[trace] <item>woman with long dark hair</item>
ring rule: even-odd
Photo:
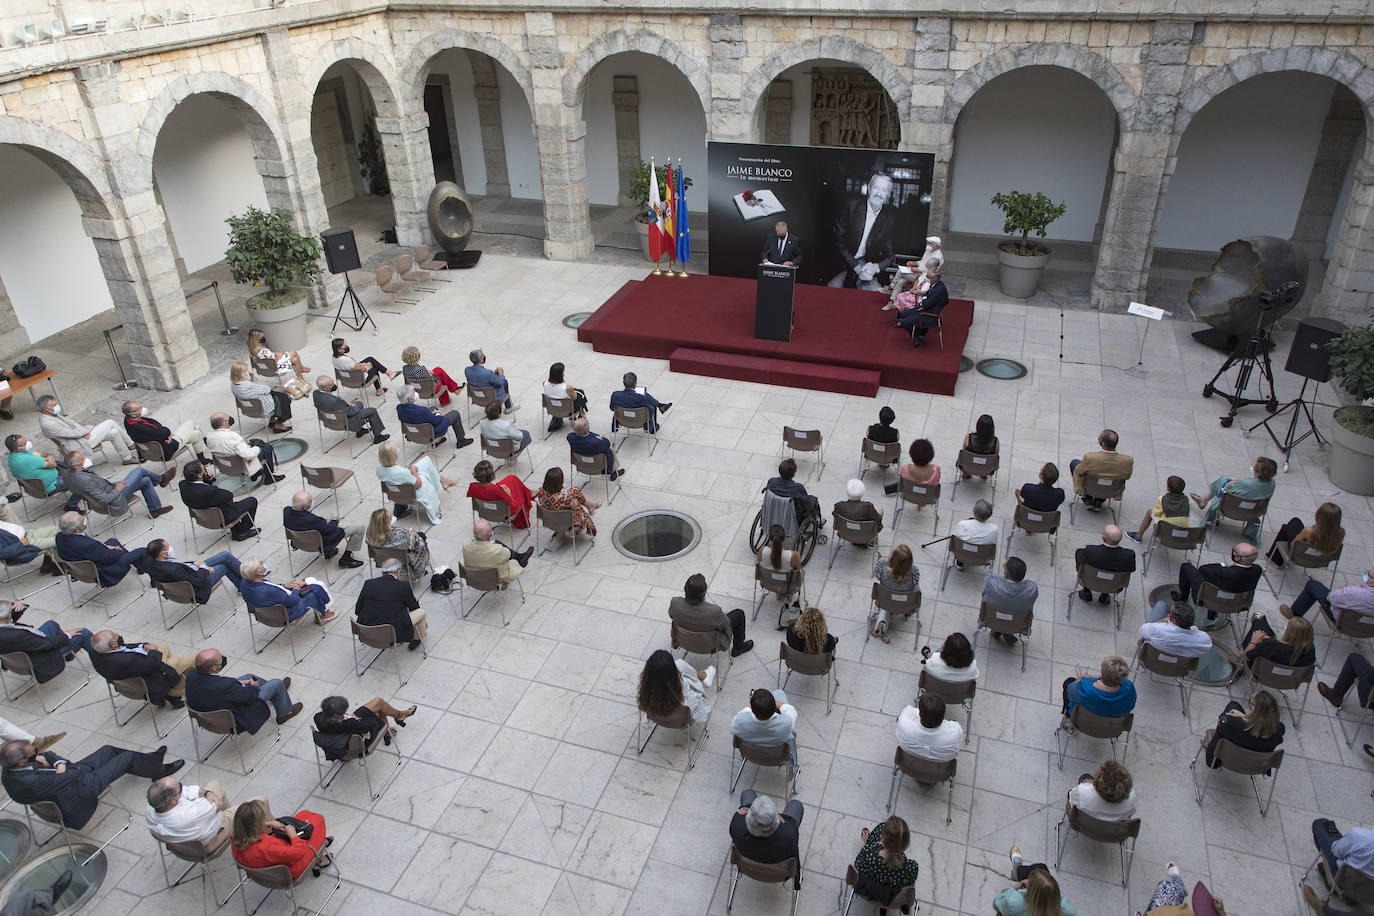
[[[773,524],[770,528],[756,558],[757,562],[766,569],[777,571],[793,570],[798,572],[801,568],[801,555],[799,551],[784,548],[786,533],[783,525]],[[795,589],[787,595],[778,597],[783,601],[785,606],[800,610],[799,598],[801,582],[801,575],[794,577]]]
[[[674,658],[668,650],[660,649],[652,653],[642,669],[637,694],[638,708],[644,712],[662,718],[670,715],[681,706],[688,706],[694,722],[705,723],[709,716],[712,707],[704,691],[714,683],[716,671],[713,665],[700,672],[683,660]]]

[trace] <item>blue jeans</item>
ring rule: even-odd
[[[1318,603],[1329,620],[1334,624],[1335,620],[1329,600],[1329,589],[1316,580],[1309,578],[1307,583],[1303,590],[1293,602],[1290,608],[1295,616],[1304,616],[1314,603]]]
[[[242,582],[239,570],[239,561],[230,551],[223,551],[210,557],[203,561],[205,565],[211,568],[212,573],[210,582],[212,589],[216,582],[227,576],[233,587],[237,590]]]
[[[156,488],[162,476],[152,472],[140,466],[133,469],[124,479],[125,492],[136,491],[142,495],[147,507],[151,511],[160,509],[162,505],[156,493]]]
[[[1154,605],[1147,617],[1147,622],[1155,622],[1163,620],[1168,617],[1170,610],[1171,602],[1167,600],[1160,600]]]
[[[91,646],[92,631],[82,628],[77,635],[69,637],[68,643],[64,650],[64,654],[71,654],[84,649],[89,653]],[[37,628],[50,638],[64,632],[63,628],[55,620],[47,620]]]
[[[260,684],[258,691],[259,698],[268,702],[273,708],[278,717],[290,714],[292,703],[282,680],[278,679],[265,679],[253,674],[239,675],[239,680],[244,680],[250,678],[258,680]]]
[[[59,480],[52,488],[47,490],[48,495],[55,495],[59,493],[65,492],[69,493],[65,508],[66,510],[71,511],[79,509],[81,504],[81,498],[79,495],[70,493],[64,483]]]

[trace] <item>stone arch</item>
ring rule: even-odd
[[[338,38],[325,45],[301,72],[303,85],[309,95],[314,93],[325,73],[337,63],[346,63],[353,67],[371,95],[379,117],[392,118],[400,116],[399,100],[393,81],[371,55],[375,49],[357,37]]]
[[[757,117],[759,105],[773,80],[790,67],[815,59],[830,59],[848,62],[864,69],[878,81],[896,106],[899,118],[905,120],[909,108],[911,88],[910,81],[878,49],[846,37],[828,36],[820,39],[789,45],[768,58],[746,77],[741,97],[740,110],[751,121]]]
[[[106,223],[112,219],[112,213],[107,201],[109,190],[100,161],[85,146],[61,131],[9,116],[0,116],[0,145],[15,146],[37,157],[56,172],[72,191],[77,200],[86,219]],[[94,224],[88,222],[88,233]]]
[[[710,74],[706,66],[683,51],[678,45],[650,30],[638,29],[621,29],[597,39],[581,51],[569,65],[563,79],[564,103],[572,109],[581,111],[588,77],[597,64],[609,57],[622,52],[641,52],[658,58],[679,70],[687,79],[696,93],[701,104],[703,113],[709,113],[711,102]]]
[[[422,107],[419,102],[423,97],[429,62],[434,56],[447,49],[464,49],[484,54],[500,63],[522,89],[526,103],[533,113],[534,107],[532,79],[528,68],[523,64],[518,55],[501,41],[489,35],[479,36],[455,28],[426,36],[411,49],[407,61],[400,74],[399,85],[409,99],[415,100],[417,111]]]
[[[1132,127],[1137,96],[1122,74],[1107,60],[1094,52],[1066,43],[1038,43],[1003,49],[988,56],[960,75],[952,85],[946,99],[945,123],[954,124],[966,103],[984,86],[996,78],[1017,69],[1035,66],[1050,66],[1071,70],[1094,82],[1111,101],[1118,116],[1120,129],[1124,132]]]

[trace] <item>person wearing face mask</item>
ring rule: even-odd
[[[148,687],[148,701],[159,708],[169,704],[174,708],[183,708],[185,687],[183,674],[194,665],[195,654],[174,655],[169,647],[149,642],[126,642],[124,638],[108,629],[94,633],[88,654],[96,671],[109,682],[140,677]]]
[[[317,624],[322,625],[334,619],[338,614],[332,607],[333,601],[324,583],[312,577],[294,580],[279,585],[266,580],[269,571],[260,557],[250,556],[243,559],[240,564],[241,581],[239,587],[240,593],[249,607],[269,607],[280,604],[286,610],[288,621],[299,619],[309,612],[313,612]]]
[[[460,412],[455,409],[441,415],[420,404],[417,389],[412,385],[404,385],[398,391],[398,401],[397,414],[400,422],[417,425],[428,424],[432,425],[435,437],[431,445],[437,446],[446,441],[446,434],[451,426],[455,433],[455,451],[471,444],[475,440],[466,437]]]
[[[348,427],[359,439],[371,431],[373,444],[377,444],[391,437],[384,432],[384,426],[376,408],[364,406],[363,400],[346,401],[339,396],[337,383],[331,376],[321,375],[316,379],[316,387],[312,395],[312,399],[318,411],[333,412],[341,412],[346,415]],[[378,393],[384,392],[386,388],[379,388]]]
[[[129,512],[129,494],[136,492],[142,495],[151,518],[157,518],[170,512],[175,507],[162,505],[156,491],[157,487],[166,487],[176,475],[177,468],[174,463],[160,476],[142,467],[133,468],[120,483],[116,484],[94,473],[91,469],[92,459],[83,453],[74,451],[65,455],[65,464],[57,467],[67,489],[72,493],[107,506],[110,514],[115,518]]]
[[[64,630],[58,622],[50,619],[38,625],[20,624],[20,618],[29,608],[21,602],[0,601],[0,653],[25,652],[32,659],[34,674],[39,683],[45,683],[64,671],[64,660],[73,660],[77,651],[89,649],[92,636],[91,630],[79,627]]]
[[[58,473],[55,456],[34,451],[32,443],[24,436],[17,434],[11,434],[4,439],[8,451],[7,462],[8,468],[12,476],[17,479],[31,479],[39,481],[48,495],[55,495],[68,489]],[[79,510],[82,497],[76,494],[69,494],[65,508],[69,510]]]
[[[764,246],[761,256],[761,264],[775,264],[792,267],[799,267],[803,259],[803,253],[799,239],[789,233],[787,222],[780,220],[775,223],[773,235],[765,239]]]
[[[350,348],[345,338],[335,338],[331,341],[332,365],[337,370],[350,370],[357,369],[365,372],[365,383],[371,383],[378,395],[385,393],[388,389],[381,384],[380,375],[384,374],[389,379],[394,379],[397,373],[389,370],[378,360],[370,356],[355,361],[350,355]]]
[[[134,455],[132,439],[115,420],[103,420],[93,426],[84,425],[67,416],[54,395],[43,395],[37,399],[40,429],[61,452],[79,451],[92,457],[102,445],[110,444],[124,465],[138,464],[140,460]]]
[[[256,400],[260,405],[272,432],[279,433],[289,432],[292,428],[288,423],[292,416],[292,399],[290,394],[280,387],[272,387],[252,379],[251,371],[249,365],[243,362],[236,362],[231,365],[230,376],[231,392],[235,397],[247,400]]]
[[[212,455],[235,456],[244,459],[249,476],[256,479],[260,484],[269,485],[283,480],[285,476],[275,474],[275,455],[271,444],[259,440],[249,443],[238,433],[232,429],[234,420],[222,411],[211,415],[211,431],[206,440]]]
[[[184,443],[189,444],[198,458],[206,464],[210,461],[203,434],[193,421],[182,422],[174,431],[161,424],[151,417],[147,407],[136,401],[130,400],[122,405],[125,432],[134,443],[158,443],[161,447],[163,461],[170,461]]]
[[[259,534],[259,529],[254,527],[255,515],[258,504],[256,498],[249,496],[237,501],[230,491],[215,485],[215,477],[211,467],[196,461],[187,464],[183,469],[179,489],[183,503],[190,509],[220,508],[226,522],[232,522],[231,539],[237,541],[247,540]]]
[[[502,367],[491,370],[486,367],[486,354],[479,348],[470,351],[469,357],[471,364],[464,369],[466,384],[474,388],[494,388],[507,413],[512,413],[520,408],[510,398],[509,383]]]
[[[255,734],[266,723],[269,716],[275,711],[277,724],[282,724],[298,714],[304,706],[301,702],[292,702],[288,692],[292,678],[266,679],[251,674],[232,677],[221,674],[228,660],[219,650],[211,648],[197,653],[194,667],[186,672],[186,703],[197,712],[208,712],[226,709],[232,711],[237,731]]]
[[[53,553],[57,526],[24,526],[10,510],[8,501],[0,500],[0,564],[21,565],[38,558],[41,551],[43,558],[39,573],[59,577],[63,574],[53,561]]]
[[[196,602],[203,604],[209,600],[212,589],[220,579],[227,578],[236,591],[241,584],[240,561],[230,551],[221,551],[201,561],[177,561],[171,546],[165,539],[154,539],[147,544],[145,561],[139,567],[154,582],[191,582]]]
[[[107,588],[117,585],[136,564],[140,564],[146,555],[146,547],[127,549],[115,538],[107,539],[103,544],[86,534],[86,520],[79,512],[64,512],[58,519],[59,532],[55,540],[55,548],[60,559],[68,561],[90,560],[97,568],[100,585]]]

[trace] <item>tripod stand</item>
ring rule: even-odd
[[[1231,353],[1218,371],[1203,389],[1202,395],[1208,399],[1215,393],[1221,393],[1232,407],[1227,415],[1219,419],[1220,427],[1230,427],[1240,408],[1254,404],[1264,404],[1271,414],[1278,410],[1269,351],[1274,345],[1265,321],[1266,314],[1279,306],[1285,305],[1300,296],[1301,284],[1296,281],[1289,281],[1272,290],[1266,290],[1258,296],[1258,312],[1256,326],[1247,339]],[[1229,394],[1218,389],[1217,382],[1233,365],[1239,365],[1234,392]],[[1263,395],[1266,382],[1269,390],[1268,397],[1248,398],[1244,396],[1255,368],[1259,369],[1258,393]]]
[[[1315,436],[1320,447],[1329,444],[1316,428],[1311,408],[1305,398],[1306,389],[1310,379],[1305,377],[1299,396],[1281,407],[1270,416],[1245,429],[1243,436],[1247,436],[1255,429],[1261,426],[1265,428],[1276,446],[1283,452],[1285,458],[1283,470],[1288,472],[1290,454],[1296,446],[1310,436]],[[1293,411],[1284,440],[1280,441],[1270,424],[1290,410]],[[1306,418],[1307,430],[1299,435],[1295,434],[1301,417]],[[1312,403],[1316,402],[1318,383],[1314,388]]]
[[[331,326],[331,336],[338,324],[342,322],[347,327],[355,331],[361,331],[367,324],[371,323],[373,327],[373,334],[378,333],[379,329],[353,288],[348,272],[344,271],[346,286],[337,309],[334,322]],[[342,310],[347,302],[350,306],[351,313],[349,317],[343,317]]]

